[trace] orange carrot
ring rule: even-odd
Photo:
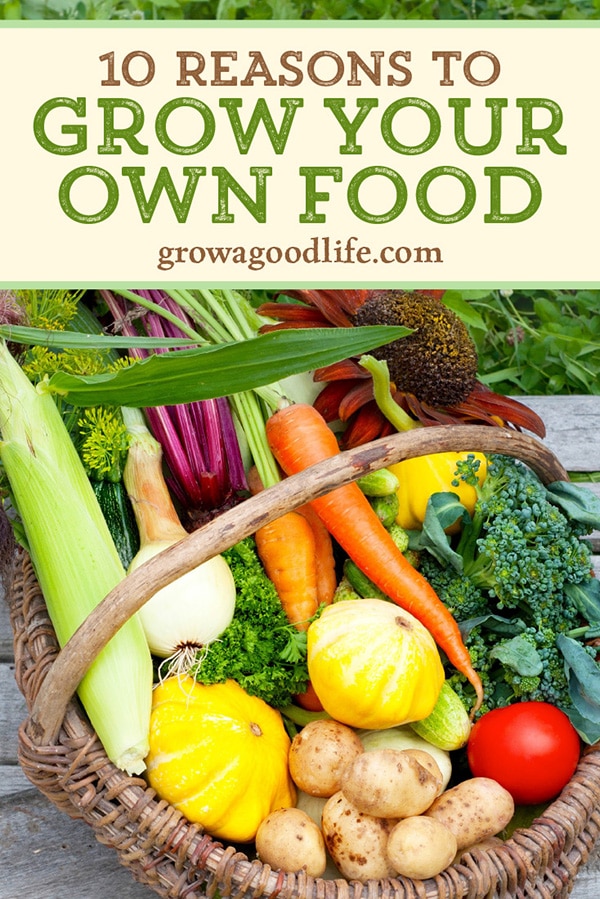
[[[310,504],[305,504],[294,511],[306,518],[313,532],[316,571],[318,604],[331,604],[337,584],[337,580],[332,541],[329,532]],[[256,467],[252,466],[247,475],[247,481],[250,492],[254,494],[261,492],[264,488]],[[294,570],[299,576],[298,564],[294,559]],[[281,526],[284,532],[286,525],[284,519]],[[266,567],[265,561],[258,551],[261,560]]]
[[[319,604],[331,604],[337,585],[337,579],[332,541],[328,530],[311,505],[307,503],[299,507],[296,511],[307,519],[312,529],[315,540],[315,559],[317,575],[317,588]]]
[[[397,604],[415,616],[430,632],[451,663],[466,676],[475,689],[477,699],[471,715],[481,706],[483,699],[482,683],[472,664],[469,653],[464,644],[457,624],[426,579],[412,566],[398,549],[355,482],[335,489],[310,503],[331,534],[366,575]],[[293,475],[340,452],[336,438],[321,415],[309,404],[296,404],[280,409],[269,418],[266,427],[267,438],[273,454],[286,474]]]
[[[319,604],[318,598],[315,541],[311,526],[305,517],[292,510],[269,524],[262,526],[255,534],[257,550],[267,575],[274,584],[283,608],[290,622],[300,630],[307,630],[308,621],[317,611]]]

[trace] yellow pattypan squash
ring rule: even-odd
[[[428,630],[413,616],[393,603],[383,600],[367,599],[341,601],[327,607],[310,625],[307,632],[307,657],[309,677],[320,702],[331,717],[349,726],[367,729],[383,729],[423,719],[432,712],[444,681],[444,671],[437,646]]]
[[[438,492],[452,492],[458,495],[460,501],[472,515],[476,500],[476,491],[474,487],[459,479],[457,485],[453,484],[456,479],[456,463],[470,455],[480,462],[478,477],[480,485],[484,481],[487,471],[487,459],[482,453],[454,452],[446,452],[427,455],[409,459],[390,465],[389,469],[397,476],[399,483],[397,493],[399,505],[396,521],[404,530],[418,530],[422,527],[428,501],[431,495]],[[449,533],[460,528],[460,524],[455,528],[449,529]]]
[[[209,686],[200,684],[190,678],[173,676],[158,684],[154,690],[150,729],[150,752],[146,760],[148,781],[158,795],[178,809],[191,821],[199,823],[213,836],[229,841],[244,842],[252,840],[262,820],[274,809],[295,805],[296,793],[288,771],[288,754],[290,742],[279,713],[259,698],[250,696],[233,680]]]

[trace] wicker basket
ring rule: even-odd
[[[283,897],[309,899],[450,899],[494,897],[566,897],[579,867],[587,858],[600,831],[600,748],[588,748],[566,789],[529,828],[519,830],[497,850],[466,852],[458,862],[433,879],[418,881],[402,878],[362,883],[311,878],[304,873],[290,874],[276,871],[247,854],[250,847],[227,846],[217,842],[165,802],[158,799],[142,778],[130,778],[110,763],[77,700],[72,697],[88,665],[124,620],[131,616],[156,589],[288,510],[370,471],[405,458],[438,451],[478,450],[503,453],[523,459],[546,483],[568,477],[557,459],[538,441],[513,431],[477,426],[454,426],[423,429],[386,438],[344,453],[282,483],[228,511],[123,581],[97,608],[61,652],[27,554],[17,551],[8,591],[15,642],[16,679],[31,712],[19,730],[19,760],[26,775],[38,789],[69,816],[88,822],[100,842],[113,847],[134,878],[163,897]]]

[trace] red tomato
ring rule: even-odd
[[[294,698],[297,704],[303,708],[310,711],[323,711],[323,707],[310,681],[309,682],[308,687],[305,693],[296,695]]]
[[[493,778],[512,794],[516,804],[528,805],[546,802],[557,796],[573,775],[580,756],[580,738],[566,715],[552,704],[531,701],[519,703],[484,714],[473,726],[467,747],[467,756],[472,775]]]

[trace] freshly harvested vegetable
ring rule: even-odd
[[[150,750],[147,760],[148,781],[158,794],[178,809],[191,821],[200,823],[214,837],[239,842],[253,840],[262,821],[275,809],[294,806],[296,794],[288,772],[287,760],[290,743],[280,714],[258,698],[250,696],[234,681],[208,686],[199,684],[187,677],[172,676],[155,686],[150,731]]]
[[[366,576],[356,563],[347,557],[343,564],[343,574],[344,578],[358,597],[367,598],[378,598],[384,600],[389,600],[389,597]],[[343,594],[337,593],[336,602],[344,598]]]
[[[325,871],[327,864],[325,845],[320,828],[307,813],[298,808],[284,808],[275,810],[262,821],[258,829],[255,842],[258,856],[264,864],[288,872],[297,872],[303,870],[311,877],[321,877]]]
[[[82,301],[84,291],[31,289],[17,292],[14,301],[23,319],[33,327],[26,330],[46,336],[47,345],[35,345],[23,351],[18,360],[23,370],[36,387],[58,371],[86,374],[108,372],[118,364],[118,356],[114,348],[101,349],[88,346],[69,347],[69,338],[75,336],[90,342],[91,335],[102,335],[102,329],[98,320]],[[96,406],[82,411],[74,408],[60,397],[55,397],[56,404],[92,485],[123,566],[126,570],[139,547],[139,537],[132,509],[122,482],[122,472],[128,449],[128,436],[119,408],[112,406]],[[64,330],[67,326],[73,329],[67,338]]]
[[[386,849],[389,835],[396,821],[377,817],[362,813],[352,805],[340,790],[327,800],[322,810],[322,830],[326,846],[337,868],[346,879],[364,882],[371,879],[378,880],[394,876],[395,871],[387,855]]]
[[[522,702],[488,712],[475,723],[467,748],[469,766],[473,775],[493,778],[509,791],[516,804],[536,804],[549,801],[556,797],[571,778],[577,766],[581,751],[580,738],[566,715],[554,705],[542,702]]]
[[[408,751],[386,748],[360,753],[346,768],[342,775],[340,789],[347,800],[361,812],[377,817],[398,819],[420,814],[430,807],[439,792],[440,779],[424,766]]]
[[[258,552],[267,574],[275,585],[284,610],[289,620],[300,629],[306,630],[310,620],[318,608],[317,581],[315,554],[315,542],[312,529],[306,518],[292,510],[273,522],[260,528],[255,535]]]
[[[444,678],[444,673],[438,650],[430,633],[416,618],[393,604],[380,599],[360,599],[337,602],[325,608],[321,615],[312,622],[307,632],[307,660],[310,679],[325,710],[335,719],[350,726],[368,728],[387,728],[425,717],[434,709]]]
[[[455,836],[445,825],[433,818],[420,815],[405,818],[397,823],[390,833],[386,848],[387,854],[396,872],[402,876],[420,880],[436,876],[453,862],[457,849],[457,841]]]
[[[63,646],[91,611],[126,575],[89,480],[52,397],[34,388],[4,343],[0,342],[0,457],[10,484],[11,495],[26,537],[26,547],[31,557],[59,643]],[[144,769],[144,758],[147,754],[152,685],[152,660],[139,618],[135,616],[121,628],[95,660],[79,686],[78,695],[108,756],[115,765],[131,774],[140,774]]]
[[[600,739],[600,705],[595,700],[600,682],[600,669],[585,641],[600,623],[600,581],[593,576],[590,544],[581,537],[600,525],[600,500],[579,484],[560,482],[545,486],[529,467],[514,459],[497,453],[489,456],[486,480],[480,488],[467,460],[460,475],[475,485],[478,497],[473,517],[465,521],[460,537],[449,541],[439,525],[445,524],[432,501],[427,531],[432,544],[420,546],[420,569],[461,626],[466,645],[484,685],[485,701],[480,713],[518,701],[546,701],[563,709],[586,742],[593,743]],[[448,680],[468,709],[473,699],[473,689],[462,674],[448,670]],[[461,516],[465,509],[456,502],[453,515]]]
[[[426,718],[410,723],[410,727],[421,737],[429,743],[441,749],[450,751],[459,749],[466,744],[471,734],[472,724],[462,702],[449,683],[445,681],[442,687],[433,711]]]
[[[357,479],[356,483],[364,494],[369,497],[379,497],[388,496],[396,493],[400,485],[397,477],[393,472],[390,467],[380,469],[376,471],[370,472]]]
[[[145,413],[151,433],[160,442],[169,474],[168,485],[183,512],[192,523],[208,515],[211,511],[239,501],[246,485],[242,456],[229,404],[225,396],[171,406],[147,406]],[[140,304],[145,304],[145,315],[139,319],[139,325],[147,335],[156,338],[188,338],[195,333],[189,315],[162,290],[141,290],[133,294]],[[139,332],[131,320],[125,301],[104,289],[101,293],[115,322],[115,329],[134,338]],[[140,360],[149,358],[150,348],[132,346],[128,351],[131,356]],[[152,348],[153,352],[166,352],[166,348]],[[205,342],[198,334],[197,342]]]
[[[395,493],[384,496],[370,498],[370,504],[375,513],[385,528],[388,530],[397,519],[399,508],[399,501],[397,495]]]
[[[405,754],[413,758],[433,776],[437,785],[437,795],[441,794],[445,788],[444,780],[441,769],[434,757],[428,750],[418,749],[408,749],[402,750]]]
[[[453,832],[457,840],[458,851],[473,845],[488,837],[498,834],[507,826],[514,814],[515,804],[510,793],[494,779],[483,777],[473,777],[459,783],[438,797],[424,814],[437,820]]]
[[[138,611],[151,651],[156,655],[169,661],[169,671],[187,671],[196,659],[196,655],[219,636],[231,622],[235,610],[236,592],[233,575],[223,556],[217,555],[174,581],[154,594]],[[147,428],[140,411],[125,408],[123,412],[131,439],[124,475],[124,482],[133,507],[140,535],[140,547],[128,570],[133,571],[163,550],[185,538],[187,534],[178,517],[162,473],[162,449]]]
[[[470,456],[479,463],[478,476],[480,484],[486,477],[486,456],[480,453],[455,452],[445,452],[407,459],[389,466],[389,470],[397,477],[399,484],[397,494],[399,506],[396,518],[397,523],[406,530],[421,529],[424,521],[428,500],[436,492],[454,492],[471,515],[478,497],[474,486],[457,477],[456,472],[458,462]]]
[[[323,523],[310,504],[306,503],[295,510],[309,521],[315,541],[315,559],[317,582],[317,593],[319,605],[331,603],[337,586],[336,564],[331,536]]]
[[[473,711],[477,710],[483,701],[483,690],[479,676],[474,669],[455,620],[447,610],[425,578],[406,560],[371,508],[368,500],[355,483],[334,490],[323,497],[313,500],[311,504],[330,532],[357,565],[396,603],[419,619],[429,631],[455,667],[465,675],[475,690],[476,698]],[[318,462],[337,454],[339,450],[336,438],[321,415],[311,405],[295,404],[278,410],[267,422],[266,429],[269,444],[282,469],[289,475],[297,473]]]
[[[382,748],[391,748],[400,750],[426,752],[433,758],[442,776],[441,788],[446,789],[452,775],[452,762],[449,752],[441,749],[425,740],[414,732],[411,724],[398,727],[390,728],[383,730],[359,730],[358,734],[365,750],[370,751]]]
[[[122,481],[112,482],[108,480],[91,480],[92,486],[118,552],[123,567],[127,569],[138,551],[140,546],[139,534],[133,510]]]
[[[359,755],[363,753],[363,746],[359,737],[354,730],[332,719],[319,719],[310,722],[295,735],[290,748],[289,759],[290,774],[296,785],[304,792],[317,797],[329,797],[340,789],[342,777],[346,768]]]
[[[288,619],[301,630],[306,630],[309,622],[321,604],[328,604],[332,602],[337,583],[332,541],[328,531],[308,503],[257,529],[255,536],[257,551],[267,574],[274,584]],[[256,466],[252,466],[248,474],[248,487],[253,495],[261,492],[265,487]]]
[[[318,698],[310,681],[305,691],[294,696],[294,702],[301,708],[313,712],[322,712],[323,708],[322,704]]]
[[[208,646],[199,654],[192,673],[197,680],[206,684],[221,683],[230,678],[238,682],[247,693],[261,698],[277,709],[290,705],[293,695],[303,692],[307,688],[308,676],[306,660],[306,635],[288,621],[274,586],[266,574],[257,554],[255,541],[251,536],[222,553],[233,574],[237,596],[234,617],[219,639]]]

